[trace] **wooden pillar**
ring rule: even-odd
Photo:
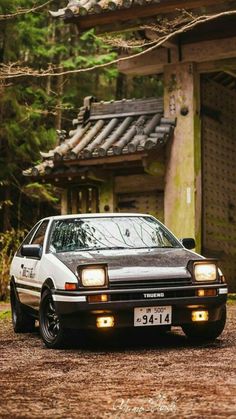
[[[114,177],[110,176],[107,181],[101,184],[99,188],[99,211],[102,213],[110,212],[114,212],[115,210],[115,206],[114,187],[114,183],[113,178]]]
[[[71,193],[71,210],[72,214],[77,214],[78,212],[78,192],[76,188],[72,188]]]
[[[67,215],[68,213],[68,193],[67,189],[63,189],[65,190],[62,190],[61,195],[61,215]]]
[[[164,101],[165,117],[177,117],[177,125],[175,129],[173,141],[169,146],[167,158],[167,163],[165,181],[165,196],[164,201],[165,223],[175,234],[178,238],[189,237],[194,237],[197,243],[196,250],[201,251],[201,148],[200,119],[199,110],[200,82],[196,64],[192,63],[180,63],[166,66],[164,70]]]

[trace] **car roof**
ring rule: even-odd
[[[148,216],[154,218],[153,216],[149,214],[139,213],[91,213],[86,213],[82,214],[74,214],[64,215],[52,216],[44,218],[43,220],[58,220],[65,219],[84,218],[102,218],[107,217],[105,218],[116,217],[139,217]]]

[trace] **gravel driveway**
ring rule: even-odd
[[[223,334],[214,344],[197,346],[190,345],[180,330],[176,328],[171,334],[157,339],[150,330],[135,334],[125,333],[113,335],[103,334],[102,339],[92,335],[88,344],[77,339],[65,350],[49,350],[44,347],[38,334],[14,335],[9,318],[0,320],[0,418],[147,418],[169,417],[182,418],[236,418],[236,304],[229,306],[227,327]]]

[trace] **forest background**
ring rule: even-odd
[[[153,91],[161,93],[162,85],[157,76],[147,77],[129,77],[119,73],[114,65],[103,69],[95,69],[94,71],[55,77],[49,76],[41,78],[26,76],[19,79],[0,80],[0,252],[0,300],[6,298],[9,262],[19,242],[36,221],[42,217],[59,213],[59,196],[56,189],[49,185],[29,182],[22,174],[22,170],[26,169],[40,161],[40,151],[46,151],[56,146],[59,140],[57,131],[62,129],[68,132],[72,126],[72,119],[76,117],[85,96],[93,96],[100,100],[147,97],[153,96]],[[16,13],[20,10],[27,10],[44,4],[45,0],[38,1],[26,0],[0,0],[0,65],[8,65],[12,63],[40,71],[51,67],[55,72],[89,67],[112,61],[121,52],[119,47],[109,46],[91,30],[79,35],[75,25],[65,25],[63,21],[54,20],[49,13],[49,9],[55,10],[66,5],[66,0],[52,1],[41,8],[29,13]]]

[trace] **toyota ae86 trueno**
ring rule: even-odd
[[[68,329],[92,329],[133,328],[156,327],[156,331],[170,330],[171,326],[181,326],[187,336],[194,339],[216,339],[224,329],[226,318],[227,287],[224,277],[215,260],[207,259],[189,250],[195,247],[194,239],[185,238],[180,241],[161,223],[148,214],[113,214],[73,215],[50,217],[42,220],[36,224],[24,240],[13,259],[10,272],[10,291],[13,326],[16,333],[33,331],[36,319],[39,319],[41,337],[48,348],[60,348],[65,342]]]

